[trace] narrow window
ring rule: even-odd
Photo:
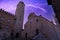
[[[11,32],[11,38],[13,36],[13,32]]]
[[[40,30],[36,29],[36,35],[39,34],[39,31]]]
[[[17,32],[16,34],[16,38],[18,38],[19,37],[19,33]]]
[[[27,38],[27,33],[25,33],[25,38]]]
[[[13,35],[14,31],[15,30],[11,30],[11,36],[15,35],[14,34]]]
[[[13,22],[15,26],[16,21],[16,18],[14,18],[14,22]]]
[[[0,23],[0,31],[2,28],[2,23]]]

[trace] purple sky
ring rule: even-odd
[[[24,0],[0,0],[0,8],[1,8],[13,14],[14,15],[15,15],[16,5],[17,5],[19,1],[23,1],[25,4],[25,8],[24,19],[24,23],[26,23],[28,15],[32,12],[35,12],[36,15],[41,15],[51,21],[52,21],[53,16],[54,12],[53,11],[52,6],[47,4],[47,0],[26,0],[28,1]]]

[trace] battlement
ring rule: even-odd
[[[0,9],[0,13],[4,13],[8,15],[15,16],[13,14],[2,9]]]

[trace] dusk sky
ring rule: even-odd
[[[0,0],[0,8],[2,8],[2,9],[11,13],[14,15],[15,15],[15,13],[16,7],[19,1],[23,1],[25,5],[24,20],[24,23],[26,23],[28,16],[31,12],[35,12],[36,15],[41,15],[51,21],[53,20],[53,15],[54,13],[51,5],[48,5],[47,0]]]

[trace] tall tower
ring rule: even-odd
[[[16,17],[16,24],[15,25],[16,31],[20,32],[23,27],[23,23],[24,17],[24,10],[25,4],[21,1],[17,4],[16,13],[15,11]]]

